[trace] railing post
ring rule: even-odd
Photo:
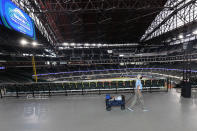
[[[169,79],[167,77],[167,93],[169,89]]]
[[[34,84],[32,84],[31,88],[32,86],[32,96],[35,97],[34,90]]]
[[[83,88],[82,86],[82,95],[84,95]]]
[[[2,91],[2,87],[0,87],[0,94],[1,100],[3,98]]]
[[[149,92],[152,93],[152,82],[151,80],[150,88]]]
[[[172,88],[172,78],[170,78],[170,91]]]
[[[49,86],[48,91],[48,95],[51,96],[51,84],[49,82],[48,88]]]
[[[16,97],[19,97],[17,85],[15,85],[16,89]]]
[[[116,95],[118,92],[118,88],[117,90],[118,86],[118,81],[116,81]]]
[[[67,93],[67,87],[68,86],[64,87],[64,83],[62,83],[62,85],[65,91],[65,96],[69,95]]]

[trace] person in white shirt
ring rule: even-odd
[[[136,104],[138,102],[140,105],[141,103],[142,109],[143,111],[147,111],[149,110],[145,109],[144,103],[143,96],[141,92],[142,88],[143,89],[141,81],[142,77],[139,73],[136,80],[135,89],[135,94],[133,100],[131,104],[128,108],[128,110],[133,111],[134,111],[133,108]]]

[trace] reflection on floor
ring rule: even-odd
[[[54,96],[50,98],[46,99],[27,99],[21,98],[17,99],[13,98],[5,98],[0,100],[0,131],[197,131],[197,99],[185,99],[180,97],[180,93],[178,93],[174,90],[167,93],[144,93],[145,103],[149,110],[148,112],[144,112],[139,108],[135,108],[135,112],[131,112],[127,110],[121,112],[120,108],[112,108],[112,111],[109,112],[105,110],[104,95],[84,96]],[[130,97],[129,95],[126,95],[126,99]]]

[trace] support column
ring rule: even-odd
[[[191,71],[191,56],[187,53],[189,53],[187,49],[186,51],[187,47],[187,45],[186,45],[184,53],[184,58],[183,63],[184,61],[183,66],[183,79],[181,87],[182,87],[181,92],[181,96],[182,96],[186,98],[190,98],[191,96],[191,85],[190,81]]]

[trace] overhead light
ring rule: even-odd
[[[172,40],[176,40],[176,37],[175,37],[173,38],[172,39]]]
[[[96,46],[96,44],[92,44],[92,46]]]
[[[91,44],[86,43],[85,46],[89,46]]]
[[[140,44],[137,43],[131,43],[129,44],[128,45],[136,46]]]
[[[109,54],[113,52],[112,50],[107,50],[107,51]]]
[[[59,47],[60,51],[61,50],[65,49],[63,47]]]
[[[102,46],[102,44],[98,44],[98,47]]]
[[[34,41],[35,42],[32,42],[33,47],[34,46],[37,46],[38,44],[38,43]]]
[[[75,43],[72,43],[69,45],[74,46],[75,46]]]
[[[121,66],[125,65],[123,64],[125,63],[120,63]]]
[[[63,44],[64,46],[68,46],[70,44],[65,42]]]
[[[183,35],[181,33],[179,36],[180,39],[183,39]]]
[[[27,45],[29,43],[24,39],[23,39],[19,42],[23,45]]]
[[[197,35],[197,30],[193,31],[193,34],[196,35]]]
[[[124,54],[120,54],[119,57],[124,57]]]

